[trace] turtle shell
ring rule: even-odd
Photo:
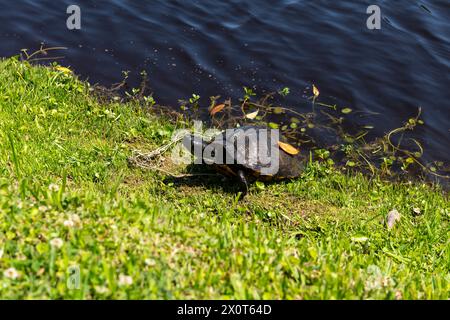
[[[267,181],[298,177],[304,169],[303,158],[299,155],[292,155],[279,148],[278,142],[281,138],[272,134],[272,130],[263,126],[245,126],[240,128],[227,130],[214,138],[210,145],[215,150],[222,150],[220,158],[222,164],[214,164],[217,169],[222,173],[229,176],[236,175],[239,170],[243,170],[247,175],[256,179]]]

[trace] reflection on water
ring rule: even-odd
[[[275,91],[287,86],[292,90],[286,103],[301,111],[311,106],[304,101],[303,92],[312,82],[320,88],[322,99],[360,111],[376,112],[381,114],[371,119],[379,135],[399,126],[404,120],[415,115],[419,106],[423,108],[425,125],[415,133],[424,143],[428,157],[448,160],[449,138],[448,110],[450,98],[450,13],[447,0],[399,1],[378,1],[383,13],[382,29],[371,31],[366,28],[366,10],[372,1],[300,1],[291,0],[167,1],[163,0],[141,1],[122,0],[106,1],[80,0],[78,4],[82,11],[82,30],[69,32],[66,27],[66,9],[73,1],[17,0],[1,4],[0,56],[16,55],[22,48],[37,48],[42,40],[47,44],[68,47],[62,64],[69,65],[85,78],[108,85],[121,79],[123,70],[130,70],[135,85],[141,70],[147,70],[158,101],[175,105],[178,99],[198,92],[206,102],[208,96],[220,94],[224,97],[241,97],[243,86],[255,86],[258,92]]]

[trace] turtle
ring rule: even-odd
[[[276,136],[272,136],[272,129],[264,126],[243,126],[243,127],[232,129],[228,129],[217,135],[210,141],[206,141],[200,137],[193,134],[189,134],[184,137],[183,142],[184,147],[193,155],[197,157],[196,164],[211,166],[215,171],[224,175],[236,179],[240,184],[240,190],[245,194],[248,192],[249,184],[259,181],[270,182],[296,178],[300,176],[304,169],[304,159],[300,153],[294,148],[288,144],[281,142],[282,137]],[[296,152],[287,152],[285,148],[279,147],[282,145],[289,147]]]

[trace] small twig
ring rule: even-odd
[[[64,56],[58,56],[56,57],[45,57],[41,58],[27,59],[28,62],[33,62],[47,60],[54,60],[63,59],[66,57]]]
[[[46,60],[61,59],[65,57],[53,57],[37,58],[31,59],[35,56],[40,55],[38,54],[47,55],[49,51],[62,50],[66,50],[69,48],[65,47],[56,47],[44,48],[42,44],[40,48],[40,49],[36,51],[29,55],[26,49],[22,50],[23,51],[21,52],[25,54],[25,58],[24,60],[31,62],[35,61]]]
[[[164,160],[163,155],[176,144],[185,138],[185,134],[180,133],[173,138],[171,142],[165,144],[153,151],[148,153],[143,153],[138,150],[133,150],[133,156],[128,159],[129,163],[137,167],[148,170],[161,172],[172,177],[177,178],[181,178],[199,176],[215,176],[218,174],[204,174],[200,173],[196,174],[175,174],[166,170],[161,168],[160,163]]]

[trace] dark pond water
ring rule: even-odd
[[[132,80],[136,85],[141,69],[148,72],[157,100],[162,103],[176,105],[178,100],[197,93],[204,97],[220,94],[224,97],[242,97],[242,86],[255,86],[258,92],[275,91],[288,86],[292,93],[286,103],[300,110],[311,106],[304,104],[303,91],[314,82],[320,89],[322,98],[359,111],[367,111],[380,113],[371,119],[378,134],[383,134],[415,115],[419,106],[423,108],[423,118],[426,124],[416,132],[427,149],[426,157],[449,161],[450,55],[450,2],[446,0],[349,1],[253,0],[197,0],[160,1],[116,0],[105,1],[73,0],[68,1],[32,0],[1,0],[0,56],[16,55],[22,48],[36,49],[42,41],[48,46],[66,46],[65,59],[58,62],[72,68],[84,78],[106,85],[121,81],[123,69],[132,71]],[[71,3],[81,6],[82,30],[71,31],[66,28],[66,9]],[[381,6],[383,18],[381,30],[368,31],[366,9],[371,3]]]

